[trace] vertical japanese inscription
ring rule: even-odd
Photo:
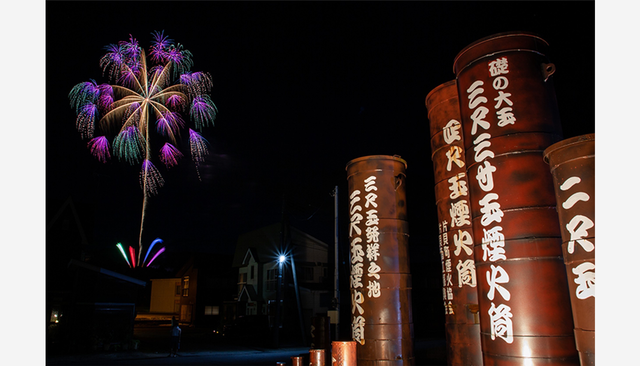
[[[350,227],[349,234],[351,245],[351,279],[350,283],[352,292],[352,339],[361,344],[365,344],[364,331],[366,322],[363,305],[366,299],[378,298],[381,294],[380,283],[380,274],[381,268],[378,264],[379,250],[379,225],[377,197],[376,177],[372,175],[364,180],[364,193],[359,190],[354,190],[350,196]],[[364,229],[360,224],[364,219]],[[369,265],[365,265],[365,256]],[[366,297],[364,283],[366,283]],[[363,279],[366,269],[366,278]]]
[[[443,220],[439,224],[439,247],[442,264],[443,286],[443,298],[445,314],[450,315],[455,314],[453,303],[454,299],[454,286],[461,288],[465,286],[476,287],[476,272],[473,257],[473,242],[472,235],[465,229],[471,225],[468,201],[468,190],[466,173],[460,172],[447,177],[450,204],[449,215],[449,221]],[[454,167],[465,168],[464,151],[459,145],[451,145],[455,142],[462,140],[460,135],[461,125],[459,121],[452,119],[442,129],[443,140],[449,147],[444,149],[447,164],[446,171],[451,172]],[[453,233],[451,246],[449,240],[449,232]]]
[[[376,208],[378,206],[376,202],[377,194],[373,192],[377,191],[375,176],[371,176],[365,180],[365,191],[367,194],[365,204],[367,219],[365,223],[366,229],[366,256],[369,262],[367,273],[368,279],[368,292],[367,297],[374,298],[380,297],[380,285],[379,281],[381,268],[376,262],[379,256],[379,221]]]
[[[511,95],[508,91],[509,81],[507,76],[509,72],[507,57],[502,57],[488,62],[488,72],[492,80],[491,87],[496,93],[492,104],[487,97],[491,92],[485,93],[484,81],[476,80],[467,89],[468,107],[471,111],[471,133],[473,141],[474,159],[478,166],[475,172],[475,182],[484,194],[478,201],[479,209],[481,214],[480,223],[483,227],[482,250],[482,260],[492,262],[507,260],[504,238],[500,224],[504,216],[499,200],[499,195],[494,192],[494,182],[493,175],[497,169],[491,162],[495,155],[491,148],[490,122],[486,120],[493,107],[498,127],[503,127],[516,122]],[[491,340],[499,338],[508,343],[513,343],[513,315],[508,303],[511,299],[511,295],[508,289],[509,275],[503,266],[491,264],[484,277],[488,286],[486,297],[492,302],[488,312],[490,323]]]
[[[595,224],[588,216],[577,214],[564,226],[570,236],[567,248],[568,254],[573,254],[577,251],[590,252],[595,251],[595,245],[590,241],[585,238],[589,237],[588,231],[594,228]],[[572,268],[571,271],[575,276],[573,280],[577,285],[575,296],[580,300],[584,300],[590,297],[595,297],[595,263],[587,261]],[[576,206],[587,204],[591,198],[588,193],[579,191],[579,185],[582,181],[580,177],[576,176],[571,176],[564,181],[560,186],[560,190],[573,192],[562,204],[562,209],[568,210]]]
[[[352,296],[352,339],[364,345],[364,328],[365,324],[364,311],[362,305],[364,302],[364,297],[362,291],[363,286],[362,282],[363,270],[364,265],[363,260],[364,252],[363,252],[361,235],[362,231],[359,225],[363,218],[362,213],[362,207],[359,203],[361,200],[361,194],[360,190],[354,190],[350,196],[350,223],[349,230],[351,261],[351,268],[350,285]]]

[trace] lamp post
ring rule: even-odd
[[[282,293],[281,295],[282,287],[282,278],[283,264],[287,258],[283,255],[279,255],[277,260],[278,264],[278,270],[276,278],[277,278],[276,295],[276,308],[275,331],[274,338],[275,344],[275,348],[279,348],[279,332],[281,319],[281,301]]]
[[[332,195],[334,198],[334,299],[333,303],[335,304],[335,340],[339,340],[339,325],[340,303],[339,280],[339,234],[338,230],[339,226],[339,213],[338,209],[339,205],[338,192],[338,186],[336,185]]]

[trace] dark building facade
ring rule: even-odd
[[[278,223],[243,234],[238,238],[233,263],[238,278],[235,300],[226,303],[224,315],[227,327],[231,327],[234,335],[249,338],[248,329],[253,329],[252,333],[263,342],[271,342],[276,325],[285,330],[281,332],[306,343],[311,327],[312,318],[318,316],[327,316],[327,311],[331,308],[333,271],[328,262],[328,245],[310,235],[290,226]],[[279,289],[278,288],[279,272],[282,276]],[[278,259],[282,254],[283,258],[282,264]],[[277,309],[278,299],[282,307]]]

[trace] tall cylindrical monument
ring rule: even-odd
[[[353,159],[346,166],[348,185],[349,215],[350,219],[349,230],[351,275],[350,279],[352,331],[352,339],[356,342],[358,366],[379,365],[414,365],[413,342],[413,327],[411,293],[412,286],[408,255],[408,234],[406,191],[406,162],[398,156],[374,155]]]

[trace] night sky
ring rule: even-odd
[[[433,245],[437,234],[427,113],[423,100],[432,89],[454,78],[453,59],[465,46],[488,35],[515,30],[536,32],[551,45],[550,59],[557,67],[555,82],[565,137],[594,132],[594,3],[573,2],[554,4],[535,2],[318,2],[48,2],[46,10],[46,174],[47,218],[69,197],[94,216],[89,223],[96,248],[113,248],[116,242],[137,246],[143,195],[138,182],[138,167],[114,160],[104,165],[92,157],[75,128],[75,115],[69,104],[68,93],[75,84],[92,79],[107,83],[99,64],[106,45],[127,39],[131,33],[145,49],[150,44],[152,31],[162,31],[193,53],[193,71],[209,71],[213,80],[212,98],[220,111],[213,127],[206,129],[204,135],[211,144],[211,154],[201,170],[202,182],[189,158],[170,171],[162,170],[166,184],[150,202],[144,224],[146,245],[156,237],[163,238],[169,250],[232,251],[238,234],[280,221],[284,209],[290,223],[329,243],[333,243],[333,188],[338,185],[341,199],[346,196],[346,162],[365,155],[399,155],[408,162],[408,202],[413,247]],[[346,219],[346,204],[339,208]]]

